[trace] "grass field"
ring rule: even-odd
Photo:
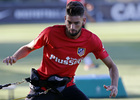
[[[118,100],[140,100],[140,32],[139,25],[140,27],[140,22],[119,22],[115,23],[109,22],[111,23],[88,23],[86,27],[101,38],[106,49],[118,67],[120,76],[122,79],[126,90],[128,95],[128,98],[115,98]],[[47,24],[43,23],[45,24],[1,24],[0,27],[0,81],[1,79],[0,84],[4,84],[6,83],[20,81],[24,78],[28,77],[30,74],[30,70],[32,67],[37,68],[39,67],[42,57],[42,49],[40,49],[31,53],[30,55],[23,59],[18,61],[17,63],[11,66],[8,66],[2,63],[2,61],[5,57],[10,56],[15,52],[18,48],[34,39],[44,28],[53,24]],[[89,55],[93,58],[94,62],[100,64],[99,68],[88,71],[84,71],[83,66],[83,61],[80,65],[76,73],[76,75],[98,74],[108,74],[108,70],[105,66],[100,60],[96,60],[94,56],[91,54]],[[15,98],[23,97],[26,96],[29,91],[28,84],[29,83],[25,83],[16,87],[15,92]],[[1,100],[6,99],[8,99],[8,91],[6,90],[0,90],[0,98]],[[89,100],[109,100],[107,99],[109,98],[93,98]],[[110,100],[115,100],[113,99],[109,99]]]

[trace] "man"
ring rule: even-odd
[[[40,86],[39,89],[33,88],[31,88],[30,94],[35,94],[38,92],[45,91],[45,88],[49,87],[47,82],[55,79],[51,79],[55,75],[60,76],[56,78],[54,83],[57,81],[60,81],[64,79],[61,79],[67,77],[71,79],[67,84],[65,81],[66,85],[65,88],[64,88],[59,91],[57,88],[58,88],[65,85],[56,84],[50,84],[52,85],[56,85],[51,87],[53,89],[48,92],[48,93],[37,96],[32,97],[27,99],[32,100],[89,100],[76,86],[74,82],[73,82],[76,69],[81,61],[88,53],[92,52],[95,56],[103,61],[109,69],[111,80],[111,85],[109,86],[104,85],[104,87],[107,91],[111,91],[110,97],[114,97],[117,95],[118,89],[117,90],[118,84],[118,71],[116,66],[103,46],[101,41],[96,35],[85,29],[81,26],[86,23],[86,19],[84,16],[84,6],[79,2],[70,2],[66,7],[65,25],[57,25],[49,27],[44,30],[40,33],[38,37],[28,44],[22,47],[13,54],[13,56],[5,58],[3,62],[7,64],[11,64],[15,63],[20,59],[25,57],[31,52],[42,47],[43,46],[44,47],[43,54],[43,59],[41,63],[41,65],[37,70],[37,74],[32,74],[35,79],[35,82],[31,82],[33,86],[38,87],[36,86]],[[43,85],[37,85],[41,82],[43,82]],[[45,87],[40,87],[42,86],[47,86]],[[39,81],[38,79],[39,76]],[[58,87],[56,88],[53,87]]]

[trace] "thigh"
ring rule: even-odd
[[[62,92],[64,99],[65,100],[89,100],[87,96],[80,90],[75,86],[77,85],[75,85],[65,88],[63,92]]]
[[[38,96],[35,96],[31,98],[27,98],[24,100],[63,100],[60,98],[62,98],[58,93],[54,93],[50,91],[46,94],[42,94]],[[31,90],[30,93],[30,94],[34,94],[37,93]],[[40,92],[42,91],[41,89]]]

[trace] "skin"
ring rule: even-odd
[[[82,16],[83,17],[79,16],[72,16],[66,15],[65,18],[65,24],[67,29],[66,30],[66,34],[69,38],[73,39],[77,39],[81,34],[81,29],[83,24],[84,25],[86,22],[86,18]]]
[[[81,34],[81,29],[82,25],[86,23],[86,18],[83,16],[72,16],[66,15],[65,18],[66,29],[66,33],[67,37],[73,39],[77,39]],[[118,91],[118,83],[119,75],[117,67],[113,61],[112,60],[110,56],[109,56],[104,59],[102,59],[103,63],[108,67],[110,75],[111,81],[111,85],[109,86],[104,85],[104,87],[107,91],[111,91],[111,93],[109,97],[115,97],[117,95]],[[8,65],[10,64],[11,66],[14,62],[15,63],[20,59],[24,58],[25,57],[31,52],[35,50],[34,46],[35,44],[33,40],[32,42],[31,42],[28,44],[23,46],[18,50],[11,56],[8,57],[3,60],[3,63],[6,63]]]
[[[102,60],[107,67],[108,67],[111,80],[111,85],[109,86],[104,85],[103,87],[108,91],[112,91],[111,92],[109,97],[111,98],[112,97],[116,97],[116,96],[118,92],[118,83],[119,75],[117,67],[109,55],[108,58],[107,56],[104,60],[103,58]]]

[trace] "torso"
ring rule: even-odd
[[[88,53],[96,51],[97,46],[99,45],[97,41],[97,44],[96,42],[98,39],[96,35],[90,32],[83,28],[81,32],[81,36],[79,38],[75,39],[71,39],[66,36],[65,32],[66,28],[65,25],[58,25],[45,29],[42,34],[46,35],[44,36],[43,37],[44,41],[46,41],[46,44],[44,44],[43,59],[40,67],[38,70],[39,74],[43,77],[41,78],[44,79],[52,75],[56,74],[62,77],[74,77],[75,73],[76,70],[78,66],[83,59]],[[46,30],[50,30],[49,32],[47,31],[46,33]],[[39,44],[38,42],[37,44]]]

